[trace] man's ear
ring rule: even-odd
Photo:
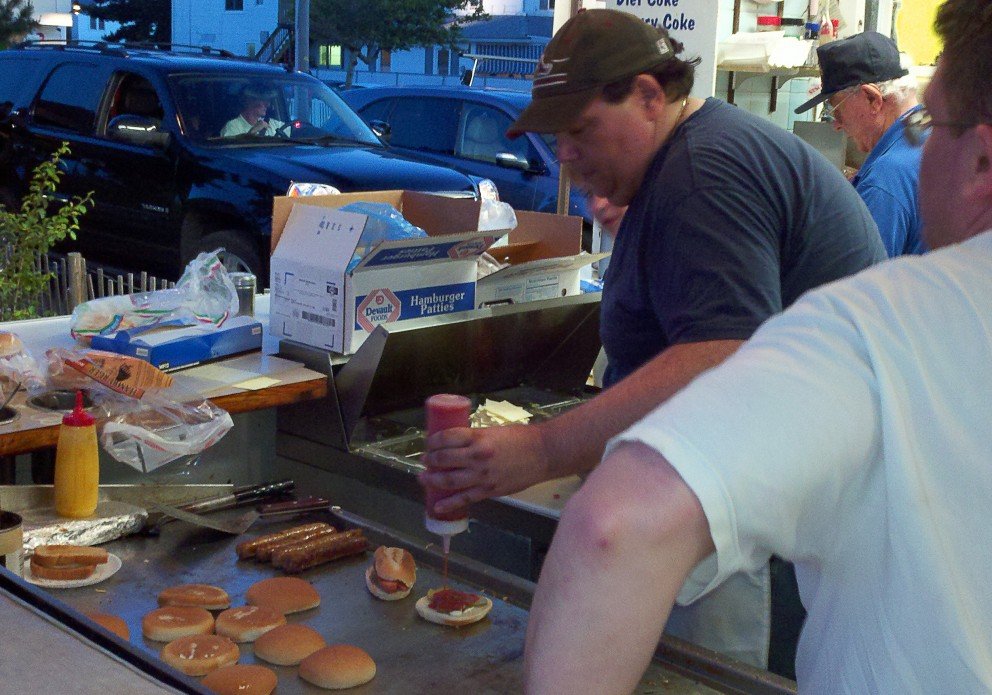
[[[968,187],[967,193],[977,199],[988,201],[992,200],[992,124],[980,124],[974,127],[974,133],[977,151],[973,154],[974,177],[972,182]]]
[[[659,116],[664,106],[666,99],[665,91],[653,76],[646,74],[640,74],[635,77],[632,92],[638,104],[642,105],[653,117]]]
[[[865,84],[860,86],[860,88],[864,93],[872,112],[877,112],[881,110],[884,104],[884,99],[880,89],[876,86],[872,84]]]

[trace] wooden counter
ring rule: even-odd
[[[208,398],[218,406],[233,414],[308,401],[326,396],[328,387],[326,375],[272,354],[278,350],[278,343],[266,336],[261,350],[174,372],[174,387],[194,397]],[[18,412],[12,423],[0,424],[0,456],[16,455],[55,446],[62,415],[59,411],[42,410],[28,404],[28,395],[21,391],[9,404]],[[86,349],[75,343],[69,334],[69,316],[0,324],[0,330],[12,331],[21,337],[30,353],[37,359],[43,359],[45,349],[56,347],[73,350]],[[256,316],[267,331],[268,296],[258,295],[256,303]]]

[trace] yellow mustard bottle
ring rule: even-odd
[[[64,416],[60,429],[57,445],[54,479],[55,510],[61,517],[82,518],[92,515],[97,507],[99,478],[99,459],[96,428],[93,417],[83,409],[83,391],[77,391],[75,409]]]

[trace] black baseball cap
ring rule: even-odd
[[[907,75],[909,71],[901,66],[898,47],[892,39],[877,32],[864,32],[847,38],[827,43],[817,48],[817,54],[822,80],[822,88],[819,94],[795,109],[796,114],[802,113],[825,101],[834,94],[848,88],[860,85],[888,81]]]
[[[554,133],[563,131],[601,92],[605,85],[648,71],[674,57],[676,52],[670,41],[642,19],[628,12],[606,9],[587,9],[580,11],[563,25],[548,44],[535,71],[532,88],[532,101],[507,131],[507,136],[513,138],[525,132]]]

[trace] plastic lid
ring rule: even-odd
[[[781,18],[775,15],[766,15],[762,16],[757,16],[757,26],[780,26],[782,23]]]
[[[806,23],[803,18],[783,17],[779,19],[782,26],[802,26]]]
[[[83,394],[82,390],[76,390],[76,402],[74,410],[63,417],[62,423],[67,426],[78,427],[85,427],[92,426],[95,421],[92,415],[86,412],[83,407]]]

